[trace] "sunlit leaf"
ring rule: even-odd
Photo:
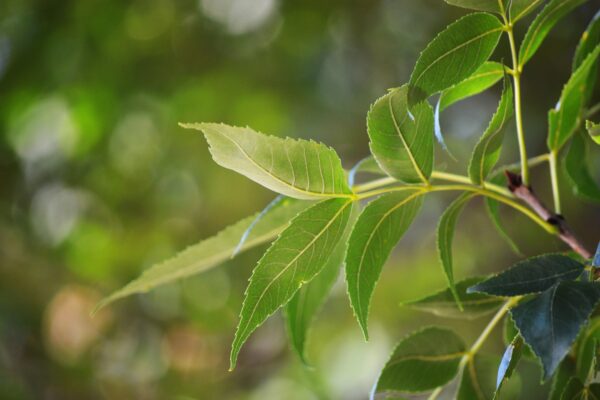
[[[454,232],[458,218],[463,209],[466,205],[476,194],[469,192],[465,192],[456,199],[446,210],[441,217],[437,229],[437,246],[439,258],[445,275],[447,280],[448,285],[460,309],[462,307],[458,293],[454,283],[453,261],[452,250],[452,244],[454,236]]]
[[[289,226],[284,230],[259,261],[253,272],[248,286],[240,315],[240,319],[231,350],[231,368],[235,367],[237,356],[242,346],[254,330],[279,308],[291,299],[301,286],[309,282],[325,267],[330,255],[339,242],[352,212],[352,201],[347,199],[331,199],[319,203],[304,211],[292,220]]]
[[[564,87],[558,104],[555,108],[549,111],[548,119],[549,121],[549,130],[547,144],[549,149],[557,151],[566,143],[579,127],[581,122],[581,115],[587,100],[585,96],[586,90],[589,84],[588,77],[592,68],[596,65],[596,61],[600,52],[600,46],[598,46],[588,56],[578,69],[573,73]]]
[[[465,289],[481,281],[486,278],[472,277],[456,283],[456,291],[460,300],[463,310],[459,308],[451,290],[448,288],[428,296],[415,300],[402,303],[402,305],[421,311],[429,312],[435,315],[448,318],[469,319],[474,319],[482,316],[487,315],[496,310],[505,302],[500,298],[479,293],[467,293]]]
[[[229,259],[244,233],[256,218],[257,214],[240,221],[226,228],[215,236],[209,238],[189,247],[175,256],[149,268],[139,277],[105,299],[98,305],[98,309],[120,298],[126,297],[136,293],[146,292],[159,286],[206,271]],[[267,242],[273,239],[288,225],[290,220],[313,203],[289,199],[285,199],[267,213],[257,222],[239,250],[243,251]]]
[[[588,165],[588,144],[586,139],[582,134],[578,132],[573,137],[567,153],[562,164],[568,181],[573,192],[578,197],[591,202],[600,202],[600,188],[591,174]]]
[[[368,134],[370,139],[370,149],[380,167],[389,175],[408,183],[427,183],[433,170],[434,149],[433,144],[433,112],[430,105],[426,102],[421,102],[413,106],[409,113],[407,98],[407,86],[392,90],[386,95],[380,98],[372,105],[367,117]]]
[[[501,360],[497,357],[482,355],[476,355],[467,362],[463,370],[456,398],[456,400],[492,400],[496,391],[496,383],[498,366]],[[519,398],[520,380],[515,376],[503,386],[502,400],[515,400]]]
[[[192,124],[181,124],[182,127],[199,130],[203,132],[209,144],[211,153],[217,164],[237,172],[276,192],[290,197],[302,199],[319,199],[335,197],[351,197],[351,191],[347,184],[346,177],[339,158],[333,149],[316,142],[264,135],[249,128],[234,127],[223,124],[209,123],[196,123]]]
[[[499,296],[515,296],[541,292],[548,289],[558,282],[577,279],[581,275],[585,268],[585,266],[571,258],[560,254],[549,254],[545,255],[532,257],[517,263],[510,268],[466,290],[470,293],[476,292]]]
[[[497,109],[484,133],[474,148],[468,167],[469,176],[472,182],[478,185],[482,185],[487,177],[494,167],[499,159],[504,137],[504,129],[508,121],[513,116],[513,95],[511,83],[506,80],[504,89]]]
[[[436,388],[452,380],[457,373],[460,361],[466,350],[463,340],[452,331],[444,328],[430,327],[411,334],[402,340],[396,347],[381,373],[376,386],[376,393],[383,393],[392,391],[405,392],[421,392]]]
[[[301,287],[298,291],[285,307],[286,324],[290,342],[294,350],[305,364],[308,364],[305,352],[306,343],[310,326],[320,308],[325,301],[334,283],[339,275],[340,269],[343,265],[346,252],[348,238],[354,222],[359,214],[359,207],[353,207],[353,212],[343,234],[322,270],[316,277],[307,284]]]
[[[536,17],[533,22],[529,27],[519,49],[519,65],[523,66],[533,56],[556,23],[575,8],[587,0],[551,0]]]
[[[586,120],[586,129],[590,137],[595,143],[600,144],[600,124],[598,124],[588,120],[587,122]]]
[[[491,61],[487,61],[480,66],[471,76],[443,91],[440,96],[440,111],[444,110],[453,104],[464,99],[478,94],[491,87],[501,79],[504,75],[504,66],[500,63]]]
[[[522,337],[542,362],[545,380],[554,373],[559,364],[568,352],[573,342],[582,328],[587,322],[592,312],[600,300],[600,284],[592,282],[585,282],[563,281],[553,286],[531,300],[518,305],[510,311],[513,319]]]
[[[524,343],[521,336],[517,335],[506,349],[502,357],[498,370],[496,382],[496,389],[494,395],[494,399],[498,398],[501,389],[505,382],[511,378],[523,353]]]
[[[472,13],[451,24],[432,41],[427,46],[420,56],[410,78],[410,103],[412,104],[450,87],[464,80],[474,73],[491,55],[496,47],[502,32],[502,24],[495,16],[484,13]]]
[[[346,259],[346,277],[350,302],[365,337],[368,338],[367,320],[371,298],[376,284],[380,276],[382,269],[392,250],[410,226],[422,205],[422,191],[406,190],[386,194],[368,204],[359,217],[350,236]]]
[[[544,0],[511,0],[510,4],[510,8],[509,12],[511,21],[514,23],[528,14],[534,10],[540,5],[541,5]]]

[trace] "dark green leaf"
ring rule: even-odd
[[[547,143],[549,149],[557,151],[564,145],[580,126],[581,120],[581,115],[587,100],[585,96],[586,91],[589,84],[588,78],[593,67],[595,67],[597,58],[600,53],[600,46],[598,46],[585,60],[581,65],[571,76],[567,83],[564,87],[559,101],[556,107],[549,111],[548,117],[549,123],[549,131]]]
[[[569,381],[575,374],[575,364],[572,358],[566,357],[560,364],[552,380],[551,389],[549,395],[548,400],[560,400],[563,392]]]
[[[585,395],[585,387],[583,383],[577,378],[573,376],[568,382],[561,395],[561,400],[586,400],[587,398]]]
[[[301,287],[290,301],[285,307],[286,325],[291,344],[303,363],[308,364],[305,353],[305,347],[310,326],[316,314],[326,299],[339,274],[340,269],[344,262],[348,239],[354,223],[359,213],[359,207],[353,207],[353,212],[347,224],[344,232],[339,242],[329,257],[321,272],[311,281],[307,284]]]
[[[510,20],[514,23],[531,12],[541,4],[544,0],[511,0],[510,11]]]
[[[600,144],[600,124],[598,124],[588,120],[587,122],[586,120],[586,129],[590,137],[595,143]]]
[[[513,95],[511,83],[506,80],[504,89],[498,107],[489,124],[486,130],[476,145],[471,157],[468,168],[469,176],[472,182],[477,185],[482,185],[487,177],[494,167],[499,159],[504,137],[504,129],[506,124],[513,114]]]
[[[427,102],[422,102],[413,106],[409,112],[407,101],[407,87],[403,86],[378,99],[370,108],[367,118],[367,125],[371,151],[380,166],[388,175],[408,183],[427,183],[432,172],[434,155],[433,140],[433,110]]]
[[[236,223],[226,228],[216,235],[189,247],[175,256],[149,268],[139,277],[101,301],[98,305],[97,310],[109,304],[118,299],[138,293],[146,292],[159,286],[206,271],[230,259],[245,232],[256,219],[259,214],[255,214]],[[257,246],[272,240],[288,225],[290,220],[313,203],[309,202],[290,199],[285,199],[270,210],[256,223],[239,250],[243,251]]]
[[[523,353],[524,345],[523,338],[519,335],[517,335],[510,344],[509,344],[504,353],[498,369],[496,384],[496,389],[494,395],[494,399],[498,398],[501,389],[505,382],[512,377],[513,374]]]
[[[588,319],[600,299],[600,284],[591,282],[584,282],[562,281],[533,299],[517,306],[511,310],[512,317],[521,335],[534,352],[541,360],[545,379],[552,375],[559,364],[568,352],[573,342]]]
[[[311,281],[325,266],[330,255],[337,245],[351,215],[353,201],[345,199],[331,199],[319,203],[306,210],[293,219],[290,224],[270,247],[259,261],[250,279],[240,315],[240,319],[231,350],[231,368],[235,367],[237,356],[242,346],[254,330],[259,326],[274,312],[289,301],[301,286]]]
[[[500,13],[502,13],[502,9],[498,0],[445,0],[448,4],[464,8],[481,11]]]
[[[416,190],[407,190],[386,194],[368,204],[360,216],[352,231],[349,241],[346,259],[346,277],[351,305],[357,318],[365,337],[368,338],[367,322],[370,302],[376,283],[380,276],[383,266],[394,247],[412,223],[422,204],[422,191]]]
[[[452,244],[454,236],[454,232],[458,217],[466,205],[476,194],[469,192],[465,192],[456,199],[446,210],[441,217],[437,229],[437,246],[439,258],[450,289],[459,307],[462,308],[459,296],[454,284],[453,262],[452,255]]]
[[[497,369],[500,362],[499,358],[480,355],[476,355],[467,362],[464,368],[458,390],[456,400],[493,400],[496,389]],[[520,385],[520,381],[516,375],[504,385],[502,398],[503,400],[514,399],[518,399]]]
[[[586,29],[583,33],[577,46],[573,62],[573,71],[575,71],[584,61],[590,53],[592,53],[595,48],[600,42],[600,10],[594,16]]]
[[[533,56],[556,23],[575,8],[587,0],[551,0],[536,17],[530,26],[521,44],[519,51],[519,65],[522,66]]]
[[[433,389],[443,385],[450,381],[457,374],[460,361],[465,353],[466,348],[462,340],[452,331],[444,328],[430,327],[407,336],[397,345],[381,373],[376,386],[376,393],[392,391],[407,392],[421,392]]]
[[[503,64],[491,61],[488,61],[483,64],[470,76],[464,80],[443,91],[440,97],[440,112],[457,102],[480,93],[489,88],[499,81],[504,75],[504,68]]]
[[[507,270],[495,276],[468,289],[469,293],[477,292],[500,296],[515,296],[541,292],[546,290],[558,282],[577,279],[585,269],[585,266],[569,257],[559,254],[547,254],[526,259],[517,263]]]
[[[432,41],[421,54],[414,69],[409,83],[411,88],[410,93],[411,105],[464,80],[474,73],[491,55],[496,47],[502,32],[503,27],[498,18],[486,13],[475,13],[466,16],[451,24]]]
[[[504,322],[503,333],[504,342],[507,347],[512,343],[516,336],[519,336],[519,333],[511,317],[507,317]],[[522,351],[522,356],[532,360],[536,358],[535,355],[528,346],[523,346]]]
[[[351,191],[347,184],[345,174],[339,158],[333,149],[316,142],[264,135],[251,129],[212,123],[200,123],[198,124],[181,124],[183,127],[202,131],[208,141],[213,158],[219,165],[237,172],[274,191],[290,197],[302,199],[319,199],[335,197],[351,197]]]
[[[466,293],[467,288],[486,278],[472,277],[456,283],[456,291],[464,310],[460,310],[450,289],[448,288],[420,299],[401,304],[421,311],[429,312],[442,317],[465,319],[474,319],[489,314],[497,309],[503,304],[503,300],[497,297],[478,293]]]
[[[600,202],[600,188],[590,173],[587,159],[588,145],[586,140],[582,133],[576,133],[573,137],[567,153],[562,164],[567,178],[570,184],[572,190],[575,195],[585,200],[593,202]]]
[[[596,354],[596,349],[597,341],[600,340],[600,318],[596,318],[592,320],[587,328],[580,338],[577,350],[576,374],[582,381],[586,381],[590,374]]]

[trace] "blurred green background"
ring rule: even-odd
[[[0,15],[0,399],[365,399],[394,343],[411,330],[432,323],[456,327],[469,342],[475,339],[486,318],[468,323],[437,318],[400,307],[399,303],[431,292],[445,286],[434,247],[434,226],[451,196],[430,196],[420,217],[388,263],[373,299],[370,342],[365,344],[349,307],[343,282],[339,282],[315,323],[308,349],[314,368],[307,370],[289,350],[280,316],[275,316],[251,338],[234,373],[227,372],[228,353],[247,279],[263,248],[249,252],[208,273],[115,303],[93,319],[88,314],[100,298],[137,276],[144,269],[266,205],[274,194],[212,162],[202,135],[178,128],[177,121],[216,121],[249,126],[274,135],[320,139],[336,148],[347,168],[368,154],[365,117],[370,103],[387,89],[406,82],[419,52],[437,32],[466,12],[437,0],[300,0],[133,0],[1,0]],[[545,152],[546,110],[553,106],[569,74],[575,43],[600,4],[592,0],[558,25],[524,73],[524,107],[530,155]],[[458,277],[501,270],[517,259],[488,223],[480,202],[473,202],[461,219],[455,242],[455,264]],[[438,150],[438,168],[464,174],[470,151],[497,105],[498,88],[453,107],[441,118],[448,145],[458,162]],[[504,220],[527,256],[564,247],[520,216],[505,211]],[[563,183],[567,218],[591,249],[600,237],[599,209],[576,201]],[[521,370],[529,388],[522,398],[545,398],[535,366],[527,365]],[[514,131],[508,132],[503,160],[516,161]],[[534,172],[536,189],[547,196],[547,171]],[[484,348],[498,354],[503,347],[499,332]],[[493,59],[510,59],[504,42]],[[596,153],[595,172],[600,168]]]

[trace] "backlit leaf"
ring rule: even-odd
[[[463,209],[466,205],[476,194],[469,192],[465,192],[456,199],[446,210],[441,217],[437,229],[437,246],[439,258],[450,289],[459,307],[462,308],[460,301],[460,297],[455,287],[454,280],[452,250],[452,244],[454,236],[454,232],[458,218]]]
[[[429,312],[435,315],[448,318],[469,319],[474,319],[492,313],[502,305],[504,301],[500,298],[479,293],[467,293],[465,289],[481,281],[486,278],[472,277],[456,283],[456,291],[463,308],[462,312],[458,306],[451,290],[448,288],[428,296],[412,301],[402,303],[402,305],[421,311]]]
[[[405,190],[386,194],[368,204],[361,214],[352,231],[349,241],[346,259],[346,277],[350,302],[365,337],[368,338],[367,322],[370,302],[375,286],[380,276],[384,264],[395,246],[410,226],[419,211],[422,204],[422,191],[414,190]]]
[[[469,293],[477,292],[500,296],[515,296],[541,292],[551,287],[558,282],[577,279],[585,269],[585,266],[569,257],[559,254],[548,254],[546,255],[532,257],[517,263],[510,268],[468,289]]]
[[[411,88],[409,97],[411,105],[464,80],[474,73],[491,55],[496,47],[502,32],[502,24],[495,16],[484,13],[473,13],[462,18],[450,25],[433,40],[429,44],[421,54],[412,73],[409,83]]]
[[[175,256],[149,268],[139,277],[105,299],[98,305],[97,309],[101,308],[118,299],[137,293],[146,292],[159,286],[206,271],[230,259],[241,238],[249,227],[256,220],[257,214],[240,221],[226,228],[215,236],[209,238],[189,247]],[[267,242],[273,239],[288,225],[290,220],[313,203],[288,199],[284,199],[261,218],[250,232],[239,250],[243,251]]]
[[[409,112],[407,100],[407,86],[391,90],[388,94],[380,98],[372,105],[367,117],[367,125],[370,142],[370,149],[378,164],[388,175],[408,183],[427,183],[433,170],[434,149],[433,144],[433,112],[430,105],[426,102],[421,102],[413,106]]]
[[[392,391],[403,392],[423,392],[443,385],[452,380],[457,373],[460,361],[466,350],[463,340],[452,331],[444,328],[430,327],[407,336],[397,345],[381,373],[376,386],[376,393],[383,393]]]
[[[522,337],[542,362],[544,379],[551,376],[567,353],[580,331],[587,322],[592,312],[600,300],[600,284],[592,282],[585,282],[563,281],[553,286],[534,298],[515,307],[510,311],[513,319]]]
[[[208,141],[213,158],[219,165],[237,172],[274,191],[290,197],[302,199],[321,199],[335,197],[352,197],[351,191],[347,184],[346,177],[339,158],[333,149],[316,142],[264,135],[249,128],[234,127],[223,124],[209,123],[197,123],[195,124],[181,124],[182,127],[202,131]]]
[[[587,100],[585,96],[586,91],[589,84],[588,77],[593,67],[595,67],[597,58],[600,53],[600,46],[597,46],[594,50],[571,76],[563,89],[559,102],[555,108],[549,111],[548,119],[549,121],[549,130],[547,144],[549,149],[557,151],[566,143],[579,127],[581,122],[581,115]]]
[[[443,91],[440,97],[440,112],[457,102],[480,93],[489,88],[499,81],[504,75],[504,66],[500,63],[491,61],[487,61],[478,68],[472,75],[460,82]]]
[[[572,10],[587,0],[551,0],[536,17],[530,26],[521,44],[519,51],[519,65],[522,66],[533,56],[555,24]]]
[[[330,255],[338,244],[350,217],[353,203],[347,199],[331,199],[319,203],[304,211],[293,219],[288,227],[284,230],[259,261],[253,272],[248,286],[240,315],[240,319],[231,350],[231,368],[235,367],[237,356],[241,347],[254,330],[279,308],[290,300],[301,286],[309,282],[325,267]]]
[[[508,121],[513,116],[513,95],[511,83],[507,81],[497,109],[490,122],[486,130],[474,148],[468,167],[469,176],[473,184],[482,185],[487,177],[494,167],[499,159],[504,137],[504,129]]]

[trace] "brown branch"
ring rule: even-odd
[[[563,216],[550,211],[535,194],[530,186],[524,185],[522,181],[521,176],[510,171],[504,171],[508,181],[508,188],[515,196],[523,201],[531,207],[538,215],[549,223],[557,227],[558,231],[558,235],[560,239],[571,247],[571,249],[586,259],[590,259],[592,255],[576,237],[567,224]],[[599,275],[600,273],[595,274]]]

